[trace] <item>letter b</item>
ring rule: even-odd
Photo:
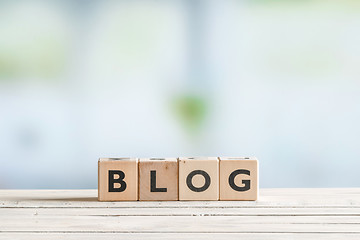
[[[134,201],[138,200],[138,159],[134,158],[100,158],[98,162],[98,201]]]
[[[123,171],[117,170],[109,170],[109,192],[122,192],[126,190],[127,185],[125,181],[122,180],[125,178],[125,174]],[[115,188],[115,183],[119,183],[120,185],[120,187],[119,188]],[[115,178],[115,174],[116,175],[120,176],[117,178]]]

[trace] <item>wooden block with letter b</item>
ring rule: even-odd
[[[134,158],[101,158],[98,162],[98,201],[134,201],[138,200],[138,159]]]
[[[219,163],[218,158],[204,157],[197,157],[193,158],[179,158],[179,200],[219,200]]]
[[[162,200],[173,201],[178,200],[178,163],[176,158],[141,158],[139,161],[139,201],[157,201]]]
[[[258,160],[253,157],[220,157],[220,200],[257,200],[258,196]]]

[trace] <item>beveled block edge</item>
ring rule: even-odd
[[[178,160],[181,161],[191,161],[202,160],[200,161],[205,160],[219,160],[219,158],[217,157],[179,157]]]
[[[163,162],[167,161],[172,162],[177,162],[178,160],[177,158],[173,157],[160,158],[154,157],[150,157],[152,158],[139,158],[139,162]]]

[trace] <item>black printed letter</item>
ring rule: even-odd
[[[210,177],[207,172],[206,172],[202,170],[194,170],[188,175],[186,181],[188,188],[195,192],[202,192],[206,190],[210,185],[211,181]],[[205,179],[205,181],[204,186],[198,188],[193,185],[192,182],[192,178],[198,174],[202,175]]]
[[[249,175],[250,177],[250,172],[249,170],[239,169],[232,172],[229,177],[229,184],[233,190],[234,189],[236,191],[246,191],[250,189],[250,180],[242,180],[242,183],[245,185],[242,187],[240,187],[236,185],[234,180],[236,176],[236,175],[241,174]]]
[[[122,180],[125,178],[125,174],[123,171],[117,170],[109,170],[109,192],[121,192],[125,191],[126,187],[127,186],[125,181]],[[114,185],[116,183],[120,183],[120,187],[119,188],[115,188]],[[118,178],[114,178],[114,175],[118,175],[119,176]]]
[[[151,173],[150,178],[151,192],[167,192],[167,188],[157,188],[156,185],[156,172],[157,171],[153,170],[149,172]]]

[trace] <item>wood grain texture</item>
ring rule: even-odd
[[[176,158],[140,158],[139,161],[139,201],[152,201],[156,200],[161,201],[174,201],[178,200],[178,163]]]
[[[154,239],[164,238],[171,239],[282,239],[360,239],[360,188],[351,189],[260,189],[260,195],[257,201],[189,201],[135,202],[97,202],[97,190],[0,190],[0,239],[120,239],[137,239],[141,238]]]
[[[99,188],[98,197],[98,201],[127,201],[131,200],[136,201],[138,200],[138,159],[134,158],[101,158],[98,162],[98,190]],[[114,189],[125,188],[119,192],[111,192],[109,189],[109,179],[110,171],[116,171],[116,174],[113,174],[111,178],[116,179],[122,180],[121,183],[114,180],[112,186]],[[123,176],[118,175],[121,173]]]
[[[179,158],[179,200],[219,200],[219,163],[218,158],[214,157],[196,157],[184,158]]]
[[[220,170],[219,179],[220,193],[219,200],[256,200],[258,197],[258,160],[253,157],[219,157],[219,172]]]
[[[30,232],[32,233],[5,233],[1,234],[2,239],[7,239],[11,240],[16,239],[34,239],[38,240],[59,239],[76,240],[80,239],[93,240],[103,239],[110,240],[126,239],[130,240],[147,239],[187,239],[197,239],[202,240],[217,239],[221,240],[226,239],[235,239],[258,240],[287,240],[291,239],[295,240],[304,239],[331,240],[359,240],[359,234],[329,233],[286,233],[180,233],[169,233],[165,234],[161,233],[100,233],[96,232],[92,233],[68,233],[56,232],[46,233],[40,232],[36,233]]]

